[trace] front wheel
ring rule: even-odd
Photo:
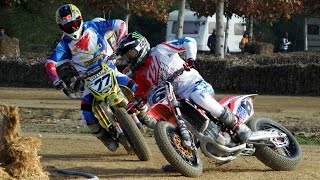
[[[159,121],[156,126],[154,133],[157,144],[160,150],[168,162],[179,172],[183,175],[190,177],[197,177],[202,174],[203,166],[202,162],[199,155],[197,151],[192,151],[187,149],[182,146],[182,140],[177,128],[170,123],[165,121]]]
[[[248,125],[252,131],[267,130],[277,131],[281,133],[284,133],[288,136],[285,138],[279,138],[271,140],[273,141],[277,141],[280,143],[288,142],[286,146],[279,148],[273,145],[255,145],[256,150],[254,155],[262,162],[266,165],[275,170],[284,171],[289,171],[293,170],[297,167],[301,160],[302,152],[299,144],[293,135],[284,127],[278,123],[266,118],[262,118],[249,121]]]
[[[151,152],[141,132],[131,117],[126,111],[124,108],[115,107],[114,110],[115,115],[122,126],[122,127],[127,134],[128,138],[129,138],[129,142],[135,152],[135,153],[141,161],[147,161],[151,159]]]

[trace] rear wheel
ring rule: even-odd
[[[155,138],[158,146],[160,150],[166,159],[173,167],[175,169],[183,175],[190,177],[197,177],[202,174],[203,166],[202,162],[199,155],[197,151],[192,151],[187,149],[182,146],[182,141],[176,127],[175,127],[170,123],[165,121],[161,121],[156,124],[155,130]]]
[[[126,111],[124,108],[115,107],[114,110],[115,115],[122,126],[122,127],[126,133],[129,139],[129,142],[135,152],[135,153],[141,161],[147,161],[151,159],[151,152],[141,132],[131,117]]]
[[[299,144],[293,135],[284,127],[278,123],[266,118],[262,118],[249,121],[248,126],[254,131],[265,130],[269,130],[276,131],[281,133],[285,133],[287,136],[286,138],[282,138],[272,139],[273,143],[288,144],[283,146],[285,147],[277,148],[270,140],[267,142],[263,142],[264,145],[255,145],[256,150],[254,155],[262,162],[266,165],[275,170],[286,171],[294,170],[298,165],[300,163],[302,152]]]

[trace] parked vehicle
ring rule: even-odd
[[[300,145],[292,134],[282,125],[270,119],[266,118],[250,119],[254,113],[253,100],[258,94],[253,94],[225,97],[218,102],[225,107],[228,107],[235,115],[239,121],[246,123],[253,132],[248,141],[241,144],[237,138],[235,133],[216,118],[212,116],[208,112],[191,101],[187,99],[180,99],[175,96],[171,82],[185,70],[181,68],[166,80],[149,92],[148,101],[151,107],[148,113],[159,121],[156,126],[154,134],[158,146],[163,155],[172,166],[176,170],[185,176],[196,177],[202,175],[203,165],[200,157],[199,150],[206,156],[214,160],[219,164],[223,164],[235,159],[240,156],[255,156],[262,162],[274,170],[280,170],[285,171],[294,170],[298,165],[301,159],[301,153]],[[186,131],[181,128],[181,121],[185,123],[187,130],[192,141],[191,146],[186,146],[183,142],[184,138],[182,137]],[[225,146],[215,142],[215,137],[217,137],[218,133],[222,133],[226,142]]]
[[[197,17],[194,12],[189,10],[185,10],[184,21],[183,37],[191,37],[196,39],[197,43],[197,49],[200,51],[207,51],[211,50],[207,47],[207,41],[209,36],[216,27],[216,17],[215,15],[207,17]],[[246,29],[245,24],[245,19],[234,14],[229,20],[228,36],[226,45],[228,48],[229,52],[241,52],[240,47],[239,49],[239,44]],[[168,21],[167,22],[166,39],[167,41],[175,39],[176,34],[178,29],[178,9],[169,13]],[[224,18],[225,26],[226,28],[227,19],[228,18]]]
[[[306,29],[307,27],[307,36],[306,41],[308,50],[314,51],[315,50],[320,50],[320,18],[318,17],[308,17],[307,20]]]

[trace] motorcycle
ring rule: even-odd
[[[63,92],[71,99],[81,99],[84,87],[88,89],[94,97],[93,106],[93,112],[102,127],[107,130],[114,140],[123,145],[123,146],[129,154],[135,153],[141,161],[148,161],[151,157],[151,152],[141,133],[142,129],[142,125],[141,123],[135,114],[129,115],[125,109],[129,101],[134,98],[134,94],[128,87],[118,84],[113,69],[108,66],[106,62],[102,62],[101,65],[90,70],[81,76],[67,63],[59,68],[60,74],[65,83],[65,88],[63,88]],[[61,74],[64,70],[66,75]]]
[[[210,113],[190,100],[176,97],[173,90],[172,81],[186,70],[183,68],[177,71],[156,87],[151,90],[146,99],[151,107],[147,113],[159,121],[155,128],[154,134],[158,147],[166,159],[176,171],[180,172],[183,176],[196,177],[202,175],[203,166],[198,149],[200,149],[204,155],[215,161],[219,165],[230,162],[240,156],[254,156],[266,165],[275,170],[284,171],[294,170],[298,165],[301,159],[302,152],[299,144],[293,135],[282,125],[268,118],[263,118],[253,119],[251,118],[254,113],[253,105],[253,101],[257,94],[252,94],[226,97],[218,101],[221,105],[230,109],[240,122],[246,123],[253,132],[249,139],[246,143],[241,143],[237,138],[235,133],[216,118],[210,115]],[[226,144],[222,145],[216,142],[215,138],[220,132],[224,135]],[[185,136],[187,131],[191,144],[187,145]]]

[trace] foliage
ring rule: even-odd
[[[140,1],[136,0],[128,0],[130,10],[128,11],[124,7],[125,0],[121,0],[117,1],[113,0],[87,0],[83,1],[71,0],[0,0],[0,16],[5,18],[0,18],[0,26],[5,27],[8,35],[12,37],[17,37],[20,41],[20,47],[22,51],[33,51],[32,45],[48,46],[46,50],[52,49],[54,42],[61,37],[61,33],[55,25],[54,14],[57,8],[63,3],[72,3],[78,6],[82,13],[85,20],[91,19],[95,17],[116,18],[122,18],[125,13],[132,13],[129,25],[130,31],[139,31],[147,37],[152,45],[157,44],[165,39],[165,21],[169,12],[178,8],[180,0],[171,0],[167,1],[163,0],[151,1],[144,0]],[[287,31],[289,34],[289,38],[292,42],[302,46],[303,39],[301,19],[292,18],[292,13],[288,16],[283,15],[300,8],[299,4],[294,8],[285,8],[292,6],[291,0],[284,1],[266,0],[253,1],[249,0],[234,1],[230,0],[225,0],[226,4],[225,8],[228,15],[235,9],[236,14],[248,16],[256,12],[255,31],[256,38],[268,42],[275,43],[275,48],[282,32]],[[187,0],[188,6],[193,10],[199,10],[197,15],[211,15],[215,13],[217,0]],[[320,1],[316,0],[302,0],[303,11],[296,11],[293,13],[301,13],[304,15],[320,15]],[[269,23],[280,17],[283,17],[274,22],[272,27]],[[291,17],[291,21],[286,21],[287,17]],[[267,7],[266,2],[270,8],[259,8],[260,7]],[[271,8],[272,12],[265,12]],[[269,21],[260,21],[267,19],[269,17]],[[299,48],[291,46],[294,50]],[[295,4],[301,0],[293,2]],[[252,11],[251,6],[255,7]],[[283,13],[283,9],[288,9],[284,12]]]
[[[17,37],[20,41],[20,50],[23,52],[27,51],[32,52],[47,52],[52,50],[61,37],[62,33],[56,26],[54,16],[57,8],[64,3],[73,3],[81,10],[84,20],[89,20],[98,17],[104,17],[107,19],[122,18],[125,12],[121,7],[110,9],[110,11],[104,11],[93,6],[86,1],[80,2],[76,0],[26,0],[28,1],[23,1],[19,4],[6,4],[5,6],[1,6],[0,17],[6,17],[4,18],[0,18],[0,26],[5,27],[7,34],[11,37]],[[132,31],[138,31],[144,34],[149,40],[152,46],[165,40],[165,31],[166,27],[164,22],[158,21],[151,16],[145,15],[141,17],[134,14],[130,18],[129,29]]]
[[[20,41],[20,47],[21,51],[42,51],[40,52],[50,51],[58,38],[60,38],[62,34],[56,26],[54,17],[56,9],[65,2],[70,3],[74,3],[77,1],[65,0],[29,0],[25,1],[22,1],[18,4],[13,5],[13,4],[7,6],[2,9],[0,13],[0,17],[7,17],[5,18],[0,18],[0,26],[6,27],[6,31],[9,36],[18,38]],[[90,19],[101,15],[102,13],[90,7],[85,3],[80,3],[78,6],[82,12],[85,19]]]
[[[226,15],[230,16],[234,13],[240,16],[250,17],[253,16],[257,19],[261,20],[265,20],[270,22],[274,22],[280,18],[290,19],[292,14],[298,13],[302,11],[303,5],[302,0],[258,0],[260,1],[254,0],[243,0],[239,1],[229,0],[225,0],[225,11]],[[209,16],[213,15],[216,11],[217,5],[217,0],[203,0],[199,1],[195,0],[187,0],[192,10],[196,11],[198,16]]]
[[[305,0],[303,1],[304,7],[303,14],[309,16],[319,16],[320,14],[320,1],[318,0]]]
[[[128,15],[134,13],[139,16],[142,16],[143,14],[147,14],[157,19],[157,20],[164,21],[167,19],[168,14],[167,10],[172,6],[173,2],[173,0],[152,0],[154,1],[146,0],[107,0],[109,1],[103,0],[89,0],[89,3],[103,10],[107,11],[115,8],[119,8],[119,7],[127,11]],[[129,7],[125,7],[126,3],[128,3]]]
[[[24,2],[26,2],[26,0],[1,0],[0,3],[0,7],[3,7],[15,5],[17,4],[18,5]]]
[[[152,47],[164,41],[165,41],[166,29],[166,25],[164,22],[155,20],[153,17],[149,16],[145,16],[141,17],[136,15],[132,15],[129,24],[129,28],[130,32],[137,31],[141,33],[147,38],[150,43],[151,47]]]
[[[289,35],[289,39],[292,43],[289,47],[289,51],[300,51],[304,50],[304,28],[303,17],[301,16],[293,16],[290,21],[283,19],[280,20],[275,22],[271,25],[271,24],[265,21],[261,21],[255,20],[254,23],[254,37],[256,41],[271,43],[274,45],[274,51],[277,52],[279,51],[280,40],[282,37],[284,32],[287,32]]]

